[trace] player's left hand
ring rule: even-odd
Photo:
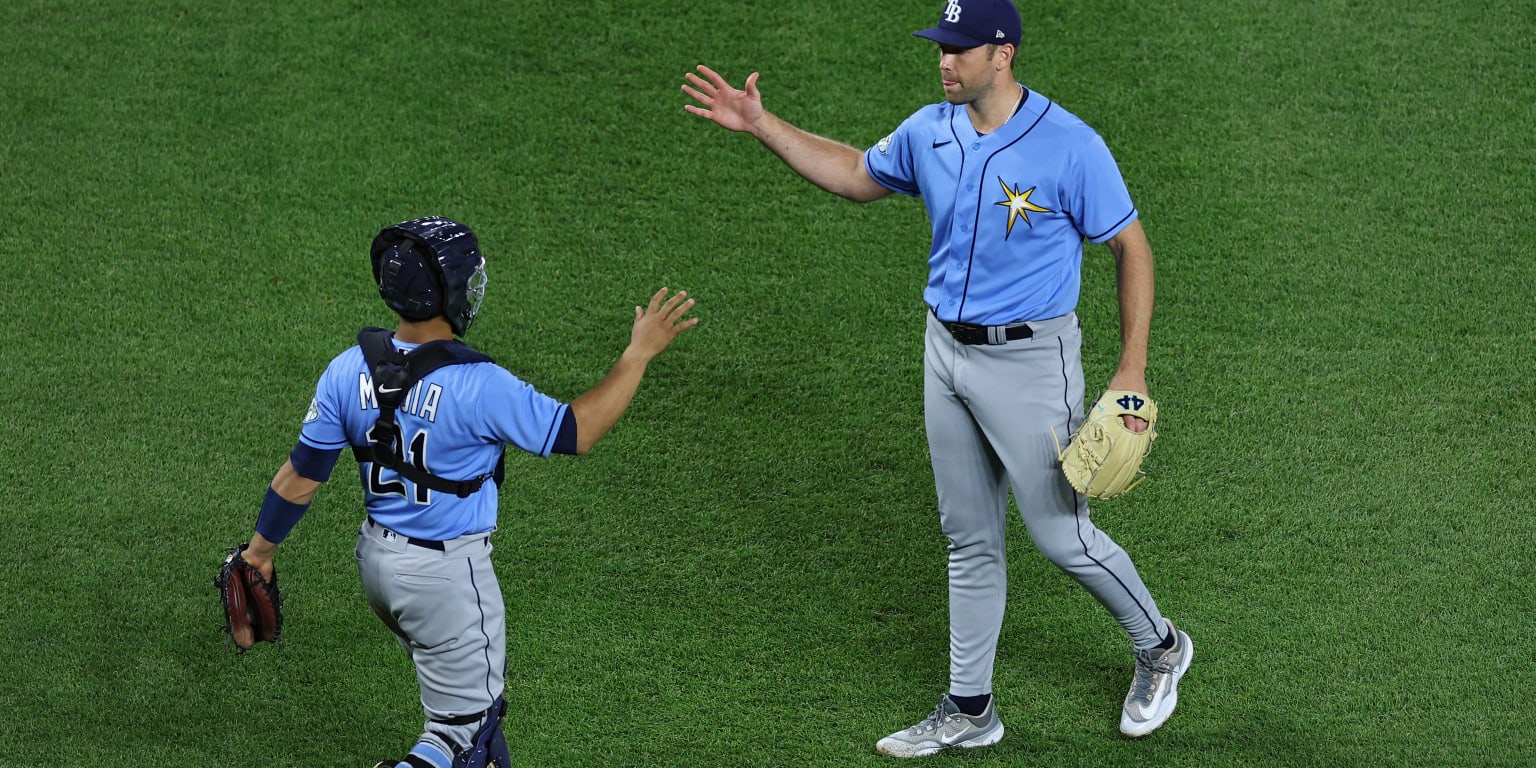
[[[1143,374],[1120,371],[1110,380],[1108,390],[1129,391],[1149,396],[1149,390]],[[1149,427],[1149,422],[1145,419],[1128,414],[1122,414],[1121,418],[1123,423],[1128,430],[1138,433],[1144,432]]]
[[[1141,465],[1157,435],[1155,425],[1158,418],[1156,404],[1143,393],[1127,390],[1106,390],[1088,408],[1081,423],[1065,448],[1057,448],[1063,474],[1077,492],[1094,499],[1111,499],[1128,492],[1144,478]],[[1132,431],[1123,417],[1128,414],[1137,414],[1139,422],[1145,425],[1141,431]]]
[[[684,290],[673,293],[668,297],[669,289],[664,287],[652,296],[647,307],[636,306],[629,350],[641,355],[646,362],[663,352],[678,335],[698,324],[699,318],[684,318],[696,303]]]

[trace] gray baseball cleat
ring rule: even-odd
[[[1135,651],[1136,666],[1132,685],[1124,702],[1119,730],[1125,735],[1133,737],[1145,736],[1163,725],[1172,714],[1177,704],[1177,687],[1180,679],[1190,667],[1194,651],[1190,637],[1165,618],[1169,628],[1176,638],[1173,647],[1166,649],[1157,648]]]
[[[961,712],[948,695],[944,695],[931,715],[916,725],[879,740],[876,745],[877,752],[887,756],[904,758],[929,756],[951,748],[971,748],[988,746],[998,743],[1004,735],[1004,727],[997,714],[995,697],[982,714],[974,717]]]

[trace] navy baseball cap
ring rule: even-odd
[[[1012,0],[947,0],[939,22],[935,27],[915,32],[914,36],[930,39],[942,45],[970,48],[988,44],[1020,44],[1022,30],[1021,17]]]

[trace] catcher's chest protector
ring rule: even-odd
[[[358,462],[370,461],[394,471],[414,483],[435,490],[466,497],[480,489],[486,479],[494,479],[500,484],[503,473],[503,462],[499,460],[493,472],[467,480],[454,480],[433,474],[405,458],[403,442],[395,414],[397,409],[420,380],[437,369],[451,365],[495,361],[457,340],[428,342],[407,353],[394,347],[392,333],[384,329],[369,327],[359,332],[358,341],[371,376],[373,392],[381,414],[368,434],[370,445],[352,447]]]

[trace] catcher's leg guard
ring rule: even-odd
[[[503,697],[498,697],[487,711],[487,716],[468,747],[458,753],[452,763],[453,768],[511,768],[508,747],[501,726],[505,715],[506,705]]]

